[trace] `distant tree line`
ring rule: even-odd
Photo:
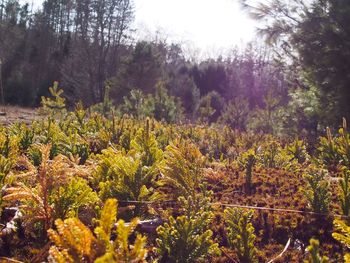
[[[84,106],[99,105],[102,109],[113,106],[120,114],[127,113],[138,117],[150,116],[171,122],[183,120],[207,123],[222,122],[241,130],[250,130],[293,135],[304,131],[314,135],[328,125],[337,125],[342,117],[350,118],[349,96],[349,28],[350,6],[346,0],[314,0],[311,5],[299,0],[287,5],[285,1],[275,0],[252,7],[242,0],[243,4],[256,19],[268,18],[262,31],[269,45],[254,43],[247,45],[244,51],[232,50],[231,56],[214,58],[198,62],[187,59],[181,45],[160,40],[148,41],[134,41],[132,24],[134,17],[133,2],[129,0],[46,0],[40,10],[33,12],[28,4],[20,5],[19,0],[0,0],[0,58],[2,62],[2,78],[6,103],[27,106],[38,106],[42,95],[48,95],[48,87],[57,80],[70,107],[81,101]]]

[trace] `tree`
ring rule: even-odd
[[[87,85],[92,102],[97,103],[103,101],[105,90],[105,81],[116,73],[118,64],[116,61],[120,61],[119,52],[122,46],[125,42],[128,36],[127,31],[133,18],[133,13],[132,2],[129,0],[109,0],[97,1],[79,0],[76,2],[75,33],[75,42],[71,49],[72,56],[67,60],[62,69],[63,79],[63,84],[67,83],[71,90],[76,93]],[[82,71],[71,71],[71,69],[83,64]]]
[[[248,7],[252,16],[259,20],[269,21],[261,31],[268,42],[274,46],[278,58],[289,64],[293,63],[295,68],[301,72],[299,79],[303,85],[298,86],[305,88],[316,86],[319,91],[321,96],[320,101],[323,112],[319,119],[325,124],[333,124],[342,117],[350,118],[350,106],[348,102],[350,98],[349,86],[350,82],[350,52],[350,31],[348,25],[350,21],[350,2],[345,0],[314,0],[310,2],[302,0],[291,1],[287,2],[279,0],[274,0],[267,3],[261,2],[257,5],[253,6],[249,6],[246,0],[242,0],[243,6]]]

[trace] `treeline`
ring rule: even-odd
[[[296,6],[283,5],[281,1],[272,1],[271,6],[263,5],[253,9],[257,18],[266,17],[274,13],[279,18],[270,18],[271,25],[267,24],[264,33],[272,48],[259,43],[247,45],[244,51],[232,50],[230,56],[195,62],[187,58],[181,45],[168,43],[160,40],[136,42],[133,38],[132,22],[134,17],[132,0],[46,0],[40,10],[33,12],[28,4],[22,5],[16,0],[2,0],[0,7],[0,58],[2,62],[2,79],[6,103],[28,106],[38,106],[42,95],[48,95],[48,88],[54,81],[58,81],[69,106],[73,107],[80,100],[84,106],[98,105],[94,109],[108,111],[112,107],[120,114],[128,113],[136,117],[149,116],[170,122],[182,120],[207,123],[220,121],[240,130],[250,130],[293,135],[304,131],[308,134],[315,135],[327,125],[338,124],[341,117],[349,117],[347,76],[349,71],[340,61],[346,62],[346,53],[328,52],[335,57],[323,56],[332,46],[320,50],[313,46],[317,41],[332,41],[314,30],[315,35],[306,34],[302,29],[319,24],[314,16],[322,12],[324,26],[335,24],[326,20],[328,13],[317,0],[308,8],[301,0],[296,3],[305,12],[304,16],[292,13]],[[337,41],[346,47],[347,26],[337,28],[343,32]]]

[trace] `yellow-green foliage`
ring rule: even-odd
[[[297,140],[293,143],[283,148],[281,144],[273,138],[269,137],[268,136],[267,141],[260,143],[256,151],[256,155],[257,163],[262,166],[268,168],[276,168],[294,171],[294,172],[298,170],[298,160],[302,161],[304,156],[303,148],[302,142]]]
[[[63,90],[58,88],[58,82],[54,82],[53,86],[49,88],[50,94],[53,98],[41,97],[41,103],[44,112],[52,114],[56,114],[64,109],[65,109],[65,98],[61,97],[62,93],[63,95]]]
[[[63,263],[68,262],[93,262],[93,260],[96,256],[96,252],[94,248],[97,246],[97,241],[96,239],[88,227],[85,226],[79,219],[75,218],[70,218],[63,221],[59,219],[55,221],[57,232],[51,229],[48,232],[50,239],[54,244],[54,246],[51,246],[49,253],[50,255],[48,259],[50,263],[51,262]]]
[[[19,140],[17,136],[12,136],[3,131],[0,134],[0,154],[4,157],[10,160],[15,161],[19,154]]]
[[[164,177],[163,182],[174,189],[174,194],[177,196],[183,196],[187,197],[193,195],[200,185],[202,181],[203,175],[202,170],[205,164],[206,160],[199,150],[196,145],[187,140],[180,141],[176,141],[168,146],[164,154],[165,161],[163,166],[161,170]]]
[[[307,252],[308,250],[309,254],[306,260],[304,260],[304,263],[325,263],[329,262],[328,258],[320,255],[320,250],[319,245],[320,247],[319,241],[314,239],[312,239],[310,240],[310,244],[307,248]]]
[[[240,156],[240,164],[245,170],[245,177],[246,183],[245,181],[246,191],[249,193],[252,187],[252,182],[253,170],[256,163],[256,159],[257,157],[255,151],[252,149],[249,150]]]
[[[114,161],[103,160],[105,165],[108,161],[110,165],[107,172],[109,176],[108,180],[100,183],[101,195],[103,199],[111,197],[117,197],[122,200],[148,200],[153,191],[152,186],[154,177],[159,173],[155,166],[148,167],[143,165],[141,160],[131,156],[126,156],[121,153],[115,153],[115,157],[112,157]]]
[[[308,184],[304,192],[306,199],[307,197],[309,207],[311,208],[313,212],[320,213],[327,213],[329,208],[330,201],[331,201],[330,197],[331,197],[329,190],[329,182],[325,180],[326,171],[316,168],[318,167],[311,166],[308,170],[306,174],[304,174],[304,178]]]
[[[340,242],[344,245],[349,249],[350,247],[350,227],[344,222],[342,220],[336,219],[333,224],[334,224],[335,230],[338,231],[332,234],[333,238]],[[346,253],[346,254],[344,257],[344,259],[345,263],[349,263],[350,261],[350,253]]]
[[[50,239],[53,243],[49,252],[49,262],[65,263],[66,262],[94,262],[98,263],[109,262],[119,262],[123,263],[132,262],[144,262],[147,255],[147,251],[144,247],[146,242],[146,238],[138,234],[133,245],[129,244],[129,238],[139,221],[135,219],[127,226],[124,221],[120,220],[116,223],[117,211],[117,202],[114,198],[106,201],[101,213],[100,219],[97,222],[97,226],[93,232],[76,218],[70,218],[63,221],[59,219],[55,221],[57,231],[50,229],[48,232]],[[116,232],[117,238],[113,241],[112,239],[113,229],[116,224],[117,227]]]
[[[308,158],[308,156],[305,142],[304,141],[299,139],[295,139],[294,141],[286,146],[287,153],[292,155],[294,159],[298,161],[298,163],[304,163]]]
[[[53,201],[55,214],[55,218],[59,218],[64,219],[64,218],[78,216],[80,207],[93,206],[98,203],[99,199],[97,195],[88,185],[86,180],[78,177],[74,177],[65,185],[59,187],[53,195]]]
[[[17,136],[19,141],[18,145],[21,152],[24,153],[25,153],[30,146],[31,146],[34,141],[35,136],[35,134],[36,136],[34,127],[30,127],[23,123],[17,123],[19,124],[14,124],[10,129],[11,135]]]
[[[53,161],[49,159],[51,146],[40,146],[40,152],[42,159],[40,166],[37,168],[33,166],[26,161],[23,162],[29,169],[28,173],[15,175],[22,180],[14,186],[6,189],[6,195],[2,198],[8,203],[12,203],[21,202],[21,209],[24,214],[24,218],[29,232],[33,231],[37,222],[42,223],[44,232],[52,226],[53,222],[56,218],[65,218],[70,213],[76,214],[80,207],[90,204],[96,203],[98,200],[97,196],[87,184],[84,179],[72,176],[79,176],[79,170],[65,157],[61,155],[57,156]]]
[[[349,216],[350,212],[350,171],[346,168],[344,166],[342,173],[342,177],[339,182],[339,185],[341,190],[339,194],[339,197],[343,215],[348,216]]]
[[[151,166],[160,162],[162,158],[163,152],[158,148],[158,144],[154,134],[150,130],[150,121],[148,118],[146,121],[146,127],[138,130],[134,138],[131,142],[131,151],[133,155],[139,156],[142,162],[143,166]]]
[[[116,222],[116,218],[117,212],[116,208],[117,206],[117,201],[114,199],[107,200],[103,210],[102,211],[100,220],[98,220],[98,227],[95,228],[95,233],[97,237],[104,245],[104,254],[95,261],[96,263],[111,262],[144,262],[147,255],[147,251],[144,247],[146,243],[146,237],[139,234],[137,236],[132,247],[129,243],[129,237],[134,231],[139,222],[139,219],[134,219],[127,225],[122,219],[117,222],[116,236],[117,234],[116,240],[113,242],[110,241],[113,228]]]
[[[169,222],[157,228],[158,237],[156,241],[158,246],[158,251],[162,258],[163,262],[175,263],[180,262],[196,262],[207,258],[208,256],[219,255],[220,251],[217,244],[213,239],[213,232],[209,229],[213,214],[209,206],[209,200],[204,196],[181,198],[180,201],[185,209],[185,215],[179,216],[176,219],[170,215]]]
[[[249,263],[258,262],[256,256],[257,250],[254,243],[256,237],[254,233],[254,228],[251,222],[252,217],[253,213],[250,211],[245,212],[244,210],[236,208],[229,208],[224,211],[227,228],[228,233],[227,233],[230,246],[234,249],[240,262],[244,262]]]
[[[320,162],[325,165],[329,168],[335,167],[339,165],[343,165],[349,167],[350,165],[350,136],[347,130],[347,123],[345,119],[343,119],[343,127],[339,129],[338,136],[333,137],[329,128],[327,128],[327,137],[320,137],[320,144],[318,149],[319,153],[319,158],[318,156]]]
[[[5,156],[0,155],[0,188],[1,186],[1,189],[5,182],[5,180],[7,176],[10,172],[12,168],[13,164],[13,161],[9,159],[4,157]]]

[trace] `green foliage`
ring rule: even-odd
[[[281,145],[276,141],[272,141],[267,143],[259,147],[259,154],[257,158],[258,158],[261,164],[265,167],[272,168],[276,168],[277,166],[277,159],[282,149],[281,150]]]
[[[224,211],[227,228],[228,233],[227,233],[230,246],[234,249],[237,254],[238,258],[241,262],[248,262],[246,263],[258,262],[256,258],[257,249],[255,247],[254,243],[256,237],[254,233],[254,228],[251,221],[253,215],[252,211],[245,212],[244,210],[235,208],[229,208]]]
[[[319,155],[319,159],[322,163],[323,164],[330,168],[332,167],[336,167],[340,162],[341,158],[339,155],[338,148],[336,141],[337,140],[334,140],[330,130],[331,129],[327,128],[327,137],[321,137],[320,140],[320,146],[318,147]]]
[[[97,204],[99,200],[97,194],[90,188],[85,180],[81,178],[72,178],[67,185],[61,186],[57,189],[57,191],[53,197],[53,201],[55,214],[55,218],[64,219],[68,217],[74,217],[79,215],[79,210],[81,207],[92,206],[92,207]]]
[[[108,199],[101,212],[101,217],[97,221],[98,225],[93,232],[76,218],[70,218],[63,221],[59,219],[55,221],[57,231],[50,229],[48,232],[50,239],[54,245],[50,247],[48,262],[56,262],[60,263],[71,262],[94,262],[98,263],[107,262],[144,262],[147,252],[144,248],[146,239],[140,235],[137,236],[133,246],[129,243],[129,238],[139,221],[135,218],[128,227],[122,220],[118,220],[116,233],[117,237],[113,242],[111,241],[114,225],[115,227],[117,212],[117,201],[114,199]]]
[[[96,251],[93,249],[96,244],[96,239],[93,235],[89,228],[84,225],[79,219],[75,218],[70,218],[63,221],[59,219],[55,221],[57,232],[51,229],[48,232],[50,239],[55,245],[50,247],[48,262],[53,262],[61,263],[65,262],[93,262],[93,260],[96,256],[95,255]]]
[[[88,143],[80,136],[76,133],[73,133],[68,136],[61,137],[57,142],[57,152],[58,154],[62,154],[66,156],[76,160],[80,164],[84,164],[88,158],[90,153],[90,151]]]
[[[101,114],[106,117],[109,117],[113,115],[116,111],[115,106],[114,108],[113,102],[110,97],[110,87],[108,86],[106,86],[104,90],[103,101],[100,103],[96,104],[91,107],[91,111],[100,113]]]
[[[305,262],[303,263],[325,263],[329,262],[328,258],[320,255],[319,241],[314,239],[312,239],[310,240],[310,244],[307,248],[308,253],[309,251],[308,259],[303,261]]]
[[[348,248],[350,248],[350,228],[344,221],[337,219],[335,220],[334,221],[334,225],[335,229],[337,232],[332,234],[333,238],[334,238],[340,242]]]
[[[350,167],[350,136],[347,130],[347,123],[345,119],[343,119],[343,123],[342,128],[339,129],[339,134],[335,137],[332,136],[330,128],[327,128],[327,137],[320,137],[320,145],[318,149],[319,155],[319,161],[323,164],[330,168],[338,168],[339,165],[344,165],[342,166]]]
[[[236,98],[233,100],[229,101],[225,107],[223,112],[220,118],[220,121],[226,124],[235,129],[238,129],[245,132],[249,116],[249,112],[250,110],[248,101],[243,98]]]
[[[193,196],[196,190],[199,189],[203,176],[202,170],[204,167],[206,160],[199,150],[194,144],[189,141],[176,141],[166,147],[166,151],[164,153],[164,164],[160,171],[164,174],[163,183],[173,188],[175,196],[184,196],[186,197]]]
[[[200,99],[199,105],[197,109],[198,120],[200,123],[204,123],[207,124],[217,120],[221,113],[220,111],[222,108],[223,104],[223,100],[221,96],[216,92],[211,92],[205,96]],[[219,105],[214,105],[217,104]]]
[[[195,262],[202,259],[203,260],[212,255],[216,255],[220,254],[219,245],[213,241],[213,232],[209,228],[213,216],[208,203],[210,199],[200,196],[196,198],[190,197],[186,199],[182,197],[179,200],[185,208],[185,215],[179,216],[176,219],[170,215],[169,222],[157,228],[158,237],[156,241],[158,246],[158,251],[161,256],[163,261],[171,263],[190,262]]]
[[[151,187],[154,177],[157,173],[156,167],[149,167],[143,166],[140,159],[135,159],[130,156],[124,156],[119,153],[116,157],[117,162],[113,163],[110,173],[113,177],[109,180],[105,182],[100,183],[101,192],[100,193],[104,200],[105,199],[111,197],[118,197],[118,199],[127,200],[147,200],[150,198],[152,191]]]
[[[313,212],[318,213],[327,213],[329,208],[330,201],[331,196],[329,190],[329,183],[325,179],[326,172],[324,170],[313,167],[309,167],[307,174],[304,175],[304,179],[305,179],[308,185],[304,192],[306,198],[307,198],[309,206]]]
[[[168,123],[173,123],[179,120],[182,116],[182,108],[180,104],[175,97],[169,95],[164,82],[160,81],[156,85],[155,93],[146,95],[140,90],[131,90],[129,97],[124,97],[124,103],[121,107],[122,111],[127,114],[130,114],[137,118],[152,117],[160,121],[164,121]]]
[[[23,165],[29,170],[24,174],[15,174],[14,177],[22,179],[15,186],[6,188],[6,193],[3,199],[7,204],[21,203],[21,209],[24,215],[23,219],[26,224],[26,229],[29,234],[33,234],[46,235],[46,230],[52,227],[54,220],[58,218],[64,219],[69,215],[73,216],[78,216],[79,208],[94,204],[98,202],[97,194],[90,188],[85,180],[78,177],[80,172],[78,168],[67,158],[61,155],[57,156],[52,160],[49,159],[51,147],[48,145],[39,147],[39,152],[41,160],[39,167],[34,167],[28,160],[24,158]],[[72,179],[72,175],[78,176]]]
[[[100,158],[100,162],[97,169],[96,180],[99,181],[99,186],[100,190],[99,194],[103,200],[110,198],[118,198],[119,200],[142,201],[148,201],[153,199],[156,195],[154,192],[154,188],[155,184],[154,179],[160,173],[155,163],[153,166],[145,166],[140,156],[127,156],[120,152],[116,152],[111,149],[104,150]],[[141,211],[141,205],[136,205],[134,213],[136,215],[140,215]]]
[[[298,88],[294,90],[290,90],[289,93],[290,100],[283,110],[283,124],[284,128],[283,132],[290,136],[298,136],[306,131],[312,136],[316,136],[317,132],[319,128],[318,125],[321,120],[322,111],[320,99],[320,93],[317,87],[311,85],[308,89]]]
[[[11,130],[11,132],[19,138],[19,148],[22,153],[26,152],[30,147],[33,144],[35,135],[35,129],[31,127],[29,127],[25,124],[15,124]]]
[[[339,184],[341,191],[339,194],[339,197],[343,214],[343,215],[348,216],[350,215],[350,172],[347,168],[343,168],[342,174],[342,178],[340,179]]]
[[[162,150],[158,149],[158,144],[155,136],[150,129],[150,121],[148,118],[146,121],[146,125],[144,129],[142,128],[138,130],[133,140],[130,142],[131,150],[133,154],[138,155],[142,162],[143,166],[151,166],[158,163],[162,160],[163,154]]]
[[[301,150],[297,148],[293,148],[294,146],[299,147],[294,144],[293,146],[287,146],[284,149],[279,142],[269,136],[266,141],[261,143],[256,152],[256,157],[258,164],[264,167],[269,168],[277,168],[294,171],[298,170],[298,161],[294,154],[303,154],[296,152],[291,152]]]
[[[282,119],[280,109],[279,107],[281,102],[279,98],[272,94],[271,90],[264,98],[264,108],[259,108],[254,111],[247,127],[254,132],[261,132],[271,134],[276,134],[280,133],[281,128],[282,124]]]
[[[291,154],[293,157],[293,159],[297,160],[299,164],[303,163],[307,160],[308,156],[305,143],[303,140],[295,139],[294,141],[286,146],[287,153]]]
[[[173,123],[180,119],[181,118],[182,110],[181,103],[177,102],[175,98],[171,96],[169,96],[164,82],[158,82],[156,86],[156,91],[154,97],[154,118],[157,120],[163,120],[167,122],[168,123]]]
[[[144,93],[140,90],[131,90],[130,94],[127,98],[126,96],[122,99],[124,99],[124,104],[121,106],[122,112],[129,114],[137,118],[145,117],[147,116],[151,116],[152,114],[152,108],[148,107],[148,106],[145,101],[145,97]]]
[[[350,247],[350,227],[344,222],[342,220],[336,219],[333,223],[336,231],[338,231],[332,234],[333,238],[340,242],[344,245],[349,249]],[[344,261],[345,263],[349,263],[350,261],[350,253],[346,253],[344,257]]]
[[[107,200],[103,209],[97,226],[94,231],[98,239],[104,245],[104,255],[96,259],[95,263],[112,262],[145,262],[147,251],[144,247],[146,242],[146,238],[139,234],[137,236],[132,247],[129,243],[129,239],[139,222],[139,219],[133,219],[130,224],[127,225],[123,220],[119,220],[116,224],[117,208],[117,201],[114,199]],[[117,237],[115,241],[111,242],[112,235],[115,224],[117,225],[116,233]]]
[[[246,190],[249,194],[253,185],[252,183],[253,171],[254,167],[256,163],[256,154],[254,150],[252,149],[249,150],[241,155],[240,158],[240,164],[245,170],[245,182]]]
[[[18,157],[19,153],[19,140],[17,136],[12,136],[9,134],[2,132],[0,135],[0,153],[2,156],[11,160],[15,160]]]
[[[53,98],[51,98],[41,97],[41,103],[43,111],[54,116],[62,112],[66,107],[65,103],[65,99],[61,95],[63,94],[63,90],[58,88],[58,82],[54,82],[53,86],[49,88],[50,94]]]

